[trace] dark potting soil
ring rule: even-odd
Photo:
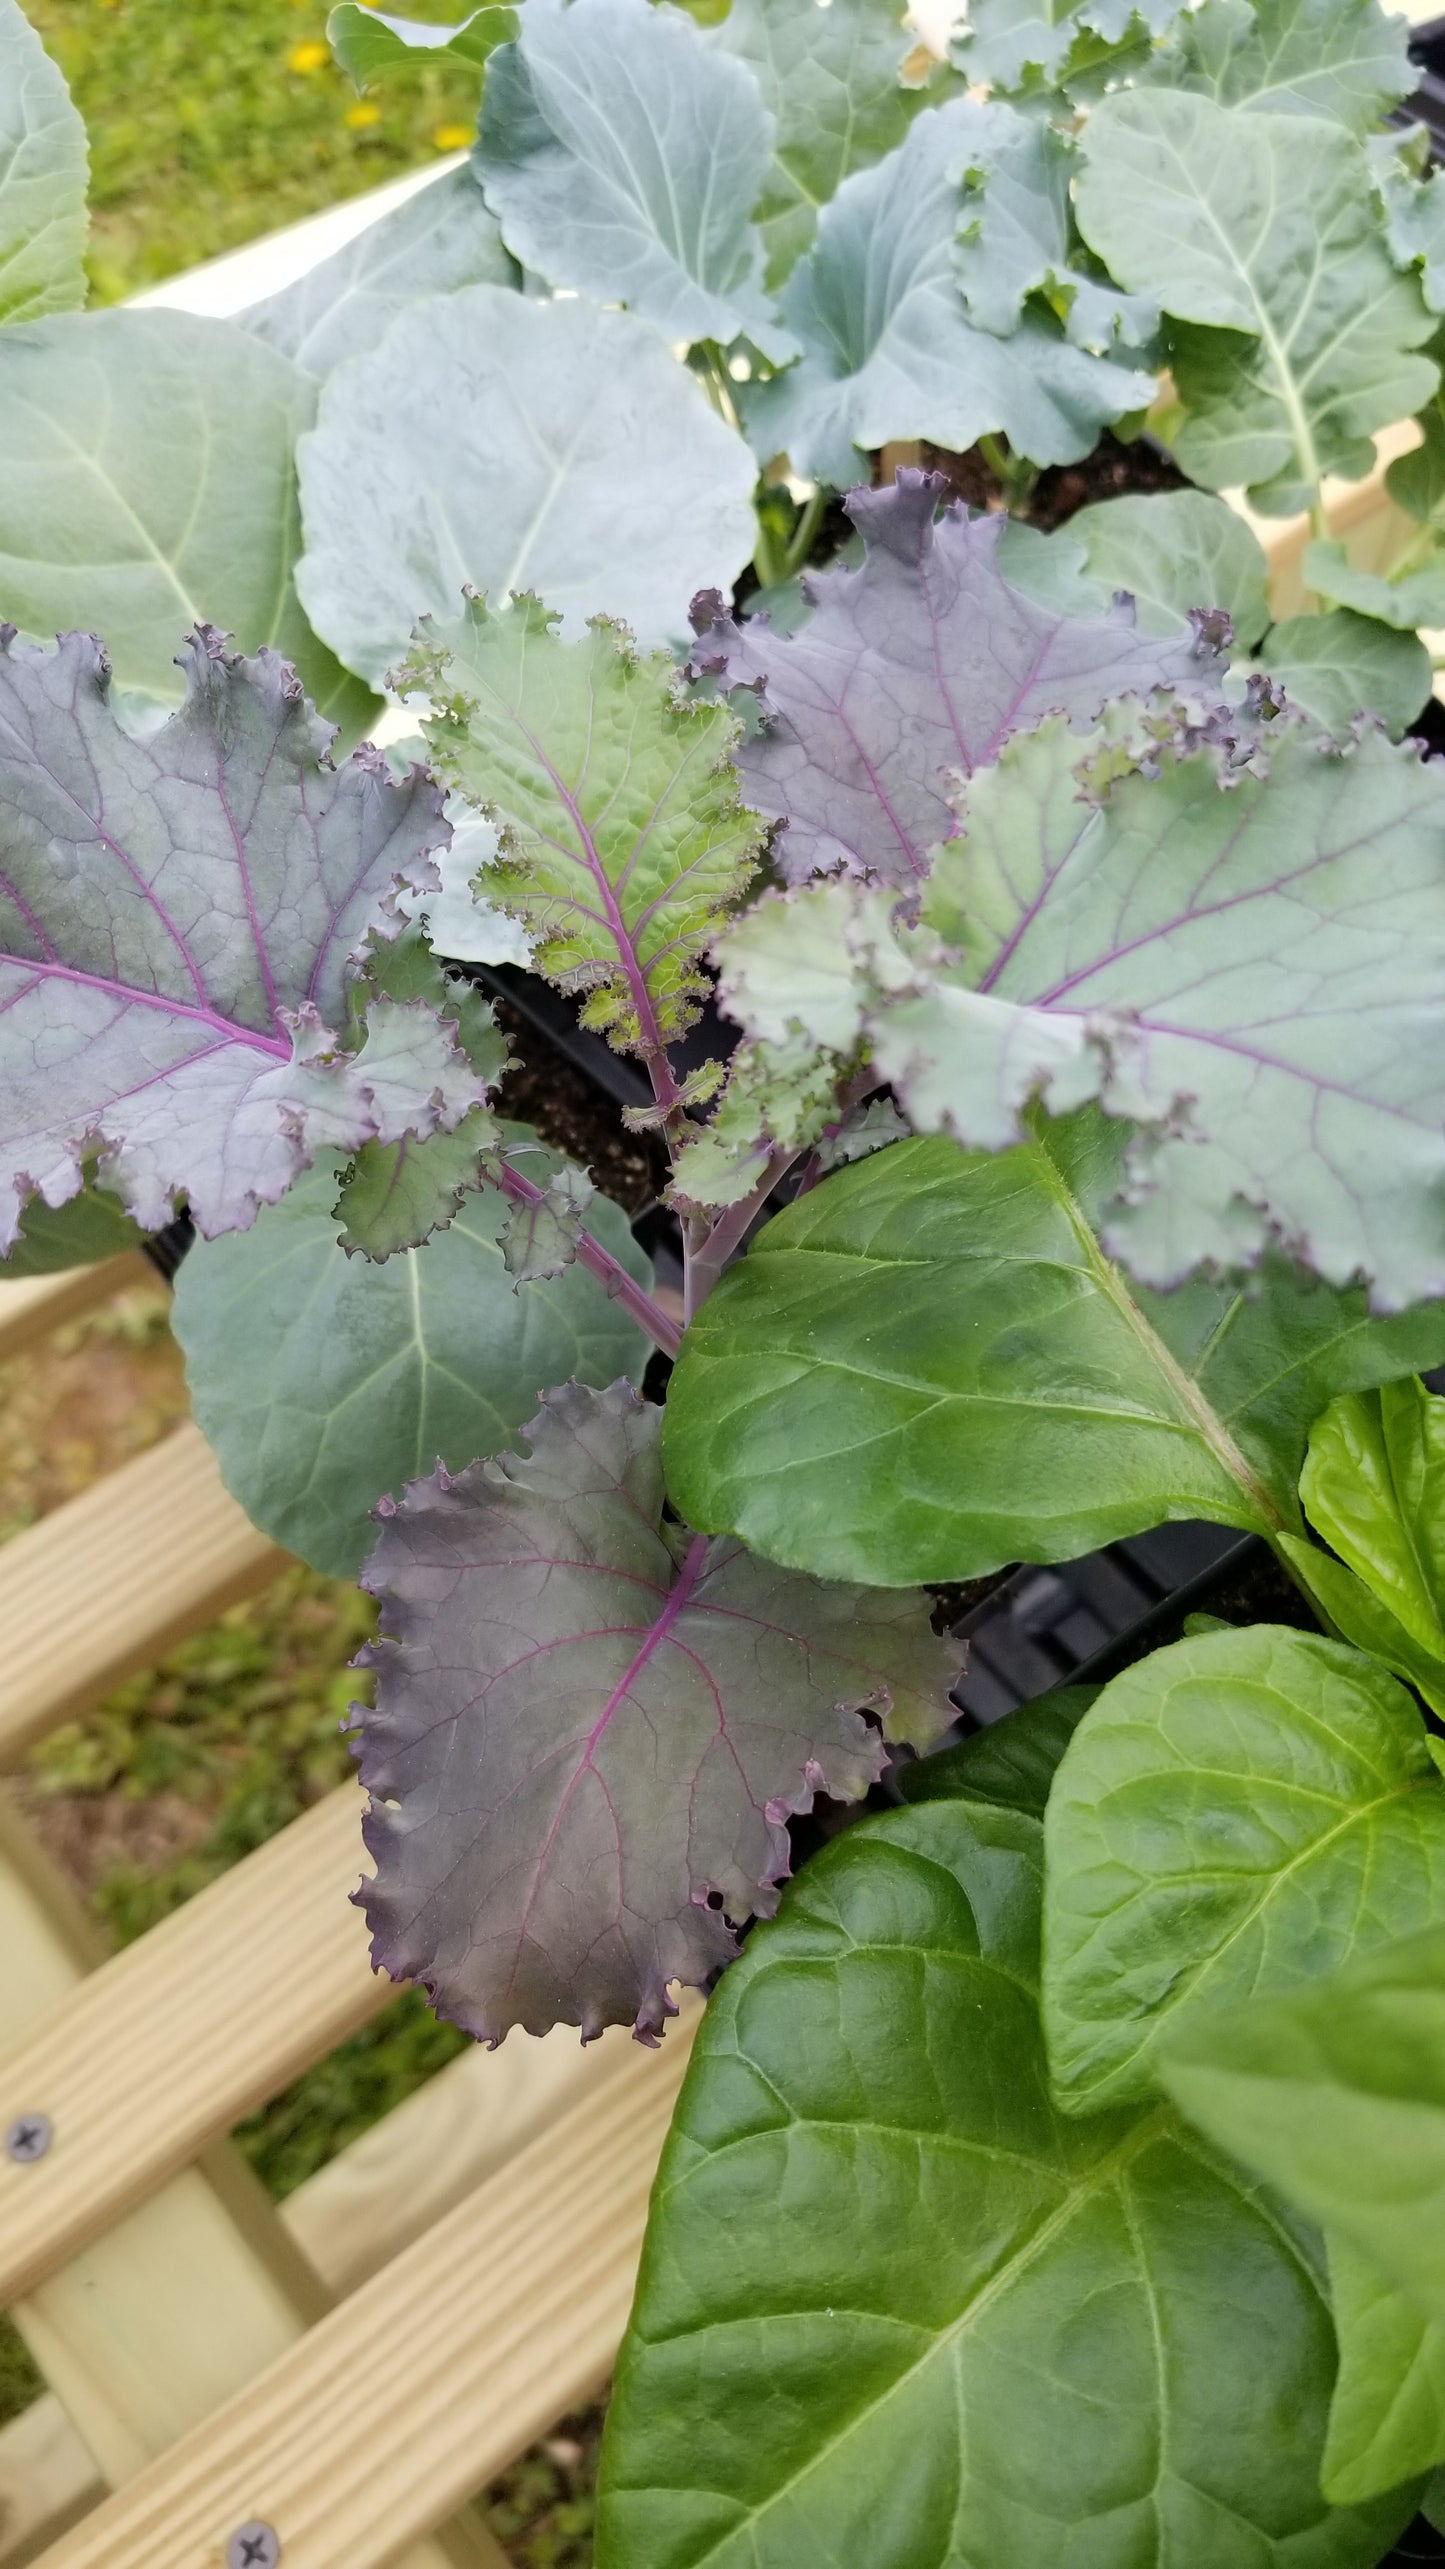
[[[1048,468],[1040,474],[1021,513],[1046,532],[1058,527],[1083,506],[1126,494],[1176,490],[1193,487],[1168,455],[1145,436],[1126,443],[1107,431],[1090,455],[1073,464]],[[975,510],[998,511],[1005,505],[1003,487],[976,447],[959,456],[925,444],[921,451],[926,466],[943,474],[952,489]]]
[[[667,1152],[656,1135],[630,1133],[622,1122],[621,1108],[566,1059],[503,998],[494,999],[498,1021],[512,1043],[513,1063],[499,1091],[498,1106],[508,1117],[532,1124],[549,1144],[591,1170],[596,1186],[633,1215],[660,1197],[667,1178]]]

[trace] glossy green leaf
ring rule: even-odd
[[[1438,2530],[1445,2531],[1445,2469],[1435,2475],[1424,2493],[1421,2510],[1432,2525]]]
[[[34,320],[48,313],[78,309],[86,299],[84,256],[88,227],[87,204],[88,153],[85,127],[58,66],[52,61],[17,0],[0,0],[0,324]]]
[[[659,2174],[637,2296],[609,2413],[599,2505],[597,2569],[1061,2569],[1133,2569],[1167,2561],[1215,2569],[1368,2569],[1409,2510],[1398,2496],[1359,2512],[1329,2511],[1317,2488],[1334,2346],[1312,2255],[1269,2204],[1164,2110],[1070,2126],[1050,2104],[1035,2009],[1038,1825],[1017,1813],[953,1801],[867,1820],[811,1862],[711,1998]]]
[[[756,82],[745,68],[717,51],[681,11],[655,7],[652,0],[526,0],[518,41],[496,57],[488,81],[473,165],[514,257],[552,284],[625,305],[672,341],[729,343],[741,334],[780,362],[795,352],[762,287],[762,241],[750,217],[769,165],[770,125]]]
[[[1417,1380],[1406,1379],[1377,1390],[1338,1398],[1313,1426],[1300,1494],[1312,1524],[1362,1583],[1379,1609],[1378,1629],[1387,1659],[1406,1644],[1406,1669],[1438,1710],[1445,1699],[1445,1403]],[[1342,1583],[1338,1580],[1321,1591],[1327,1605]],[[1366,1647],[1376,1646],[1373,1628]]]
[[[1197,89],[1236,110],[1321,116],[1362,135],[1414,87],[1416,75],[1407,55],[1407,22],[1369,0],[1204,0],[1204,5],[1184,13],[1144,76],[1179,89]]]
[[[51,1208],[38,1195],[31,1199],[22,1215],[18,1238],[0,1263],[0,1284],[9,1279],[27,1279],[97,1262],[140,1247],[146,1236],[127,1214],[116,1196],[91,1184],[60,1206]]]
[[[451,171],[413,195],[292,284],[239,316],[246,328],[319,380],[345,359],[373,349],[398,313],[421,296],[454,291],[478,282],[517,286],[521,278],[469,168]]]
[[[518,12],[508,6],[482,6],[456,24],[440,24],[384,13],[350,0],[340,0],[327,19],[327,35],[338,62],[361,87],[416,60],[438,53],[457,61],[484,66],[496,47],[516,37]]]
[[[481,284],[402,312],[376,350],[339,368],[322,388],[317,423],[298,448],[307,547],[297,579],[315,624],[350,667],[378,677],[404,655],[420,614],[455,615],[468,582],[502,605],[510,591],[532,590],[561,611],[570,634],[598,612],[624,619],[646,645],[683,635],[696,590],[730,587],[755,545],[754,464],[743,441],[712,411],[700,386],[645,322],[577,300],[544,302]]]
[[[1422,1927],[1445,1910],[1445,1791],[1416,1702],[1392,1677],[1347,1646],[1272,1625],[1209,1633],[1156,1653],[1111,1682],[1078,1730],[1060,1768],[1048,1806],[1044,2016],[1056,2092],[1078,2114],[1152,2092],[1161,2050],[1197,2015],[1264,1991],[1289,1989]]]
[[[1117,1179],[1119,1138],[1090,1118],[1001,1155],[968,1154],[943,1139],[904,1142],[830,1178],[770,1222],[716,1288],[689,1329],[669,1393],[664,1444],[671,1487],[690,1523],[738,1532],[758,1551],[817,1573],[893,1583],[978,1576],[1011,1560],[1062,1560],[1172,1518],[1205,1517],[1258,1530],[1296,1517],[1293,1493],[1309,1424],[1334,1391],[1433,1364],[1445,1325],[1438,1306],[1383,1323],[1369,1318],[1363,1294],[1334,1292],[1273,1268],[1244,1292],[1203,1280],[1158,1297],[1130,1284],[1100,1249],[1096,1226]]]
[[[1284,515],[1311,504],[1326,472],[1360,476],[1373,465],[1371,432],[1420,407],[1434,389],[1432,361],[1418,353],[1434,327],[1415,283],[1396,273],[1382,241],[1365,157],[1350,135],[1323,118],[1236,113],[1204,95],[1145,90],[1108,97],[1092,114],[1081,141],[1085,167],[1075,193],[1079,226],[1117,281],[1136,292],[1154,293],[1177,324],[1169,344],[1175,383],[1186,417],[1174,447],[1184,471],[1213,490],[1246,483],[1254,505]]]
[[[1445,1665],[1438,1653],[1420,1641],[1356,1573],[1317,1544],[1286,1533],[1277,1538],[1299,1582],[1340,1637],[1407,1680],[1436,1712],[1445,1714]]]
[[[1322,2473],[1322,2488],[1333,2503],[1352,2504],[1414,2479],[1445,2460],[1445,2316],[1432,2319],[1385,2278],[1342,2235],[1327,2237],[1331,2299],[1341,2355]]]
[[[733,0],[711,38],[718,49],[743,61],[753,73],[774,126],[770,164],[754,211],[765,243],[768,284],[779,285],[813,238],[818,212],[851,172],[871,166],[900,142],[915,114],[936,95],[947,75],[939,72],[919,86],[905,86],[900,75],[917,40],[904,26],[896,0],[830,0],[826,8],[793,0]]]
[[[514,1288],[498,1245],[508,1206],[493,1188],[469,1196],[445,1232],[381,1264],[342,1254],[334,1211],[340,1162],[321,1163],[245,1233],[197,1244],[178,1276],[174,1325],[186,1357],[195,1416],[216,1450],[226,1484],[261,1529],[329,1574],[354,1576],[375,1538],[369,1512],[377,1500],[442,1463],[454,1469],[506,1446],[544,1389],[570,1377],[601,1386],[624,1374],[639,1380],[649,1352],[646,1340],[591,1277],[575,1265],[555,1281]],[[651,1273],[619,1210],[599,1198],[588,1217],[600,1240],[641,1281]]]
[[[1018,1810],[1042,1820],[1056,1769],[1078,1725],[1100,1691],[1097,1686],[1059,1687],[1021,1706],[954,1746],[899,1769],[897,1782],[904,1799],[910,1803],[949,1799],[980,1801]]]
[[[1415,634],[1393,631],[1371,618],[1343,608],[1329,614],[1303,614],[1275,625],[1253,665],[1279,683],[1290,701],[1338,736],[1345,735],[1363,711],[1375,714],[1393,736],[1398,737],[1419,712],[1431,692],[1430,654]]]
[[[1104,425],[1149,402],[1154,377],[1071,345],[1054,316],[1031,311],[1007,339],[970,325],[953,271],[962,175],[990,131],[991,109],[960,98],[918,116],[901,145],[881,163],[846,180],[819,218],[815,246],[794,270],[781,296],[782,315],[802,345],[800,362],[744,396],[745,425],[760,459],[787,451],[796,470],[843,486],[864,476],[858,452],[895,440],[925,438],[952,451],[966,450],[981,434],[1003,432],[1017,452],[1040,464],[1072,460],[1089,451]]]
[[[53,318],[0,337],[0,615],[43,641],[63,629],[102,633],[117,684],[174,703],[184,692],[176,657],[182,636],[199,620],[216,625],[248,653],[270,644],[292,662],[319,711],[351,733],[364,727],[375,702],[314,637],[297,599],[291,575],[300,540],[292,447],[313,414],[317,388],[286,359],[233,323],[175,312],[124,310]]]
[[[720,704],[679,701],[674,662],[666,652],[640,658],[617,628],[599,620],[580,641],[563,641],[548,610],[527,598],[500,615],[471,600],[459,624],[421,627],[413,669],[438,712],[425,726],[433,758],[448,781],[492,815],[502,831],[502,851],[487,880],[491,898],[522,919],[533,937],[536,967],[568,989],[588,991],[581,1021],[653,1056],[693,1020],[706,987],[700,958],[753,872],[762,826],[741,804],[729,755],[737,725]]]
[[[1211,2137],[1356,2250],[1431,2316],[1445,2320],[1445,1930],[1436,1901],[1436,1923],[1284,1997],[1259,1997],[1252,2005],[1200,2016],[1160,2054],[1160,2075],[1183,2110]]]

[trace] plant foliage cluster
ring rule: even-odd
[[[1445,781],[1409,740],[1445,609],[1442,184],[1390,113],[1411,86],[1400,25],[1368,0],[978,1],[948,63],[922,53],[882,0],[519,1],[441,29],[342,3],[332,43],[362,84],[431,49],[484,75],[472,161],[239,321],[81,309],[85,155],[79,119],[14,0],[0,5],[0,1240],[14,1274],[101,1253],[186,1205],[200,1235],[175,1304],[198,1417],[259,1524],[379,1598],[375,1703],[353,1717],[376,1872],[362,1889],[377,1959],[479,2038],[624,2022],[646,2041],[718,1974],[662,2171],[608,2442],[598,2541],[607,2569],[704,2563],[1370,2569],[1445,2463],[1445,1408],[1419,1379],[1445,1359]],[[928,1590],[1196,1517],[1264,1539],[1316,1607],[1320,1630],[1203,1625],[1120,1676],[949,1747],[960,1658]],[[507,1043],[458,964],[523,957],[644,1073],[685,1251],[681,1311],[591,1177],[506,1116]],[[1148,416],[1187,486],[1096,503],[1048,537],[1028,517],[1037,477]],[[1364,562],[1330,535],[1323,483],[1370,469],[1376,433],[1414,419],[1390,473],[1392,546]],[[1298,612],[1276,615],[1257,538],[1224,491],[1309,523]],[[937,473],[867,465],[898,444],[977,454],[1009,506],[974,517]],[[793,1817],[874,1795],[894,1795],[787,1882]],[[738,1035],[726,1064],[686,1043],[711,991]]]

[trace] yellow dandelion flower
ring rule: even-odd
[[[459,123],[447,123],[436,128],[432,137],[434,148],[441,152],[450,152],[468,147],[474,139],[474,131],[471,125]]]
[[[344,121],[348,128],[360,130],[375,126],[380,121],[381,111],[375,104],[362,100],[351,105],[346,111]]]
[[[295,73],[308,74],[323,68],[330,59],[329,47],[323,40],[311,39],[298,44],[291,48],[287,56],[287,67]]]

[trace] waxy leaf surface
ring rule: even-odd
[[[1122,590],[1132,596],[1138,625],[1146,634],[1188,634],[1192,610],[1223,609],[1229,616],[1236,648],[1246,652],[1258,646],[1270,624],[1265,554],[1253,532],[1235,509],[1205,492],[1181,491],[1130,494],[1076,511],[1062,530],[1039,546],[1034,530],[1011,525],[1000,552],[1004,574],[1031,594],[1049,595],[1048,584],[1068,576],[1077,557],[1071,613],[1106,612],[1113,595]],[[1057,589],[1061,604],[1068,591]]]
[[[487,284],[402,312],[378,348],[336,370],[322,389],[317,425],[298,452],[307,547],[297,575],[311,617],[349,667],[378,678],[405,653],[419,615],[454,616],[468,582],[502,605],[510,591],[533,590],[560,610],[572,635],[596,612],[622,618],[648,646],[685,633],[689,598],[702,586],[729,587],[756,543],[753,458],[651,327],[632,316],[573,300],[542,302]]]
[[[956,56],[968,79],[1001,92],[1017,89],[1034,93],[1055,80],[1068,85],[1072,72],[1096,55],[1106,55],[1111,48],[1128,46],[1141,21],[1148,37],[1163,33],[1178,16],[1183,0],[1143,0],[1136,13],[1134,0],[976,0],[955,40]]]
[[[359,1053],[339,1048],[358,998],[353,960],[370,928],[396,931],[389,900],[396,881],[426,882],[429,850],[446,834],[437,791],[419,771],[398,787],[375,753],[359,753],[337,772],[320,761],[329,739],[286,664],[269,652],[250,662],[226,656],[220,637],[203,627],[185,647],[186,704],[143,744],[123,732],[109,705],[105,658],[93,638],[70,634],[53,653],[10,644],[0,627],[0,1254],[14,1237],[22,1201],[37,1190],[53,1206],[77,1192],[88,1156],[145,1228],[160,1227],[183,1192],[202,1233],[243,1229],[319,1150],[452,1126],[485,1093],[448,1027],[421,1001],[371,998]]]
[[[790,881],[841,868],[909,886],[927,872],[930,850],[958,827],[949,797],[957,779],[995,761],[1009,737],[1056,709],[1085,729],[1110,698],[1176,688],[1209,694],[1215,656],[1189,636],[1142,634],[1125,610],[1069,616],[1022,593],[1000,568],[1001,518],[971,517],[959,503],[936,515],[942,480],[906,469],[888,490],[853,492],[847,506],[868,547],[860,568],[837,567],[808,582],[813,614],[796,634],[775,634],[762,618],[735,625],[714,601],[698,600],[700,636],[690,665],[729,687],[757,690],[762,725],[738,749],[743,798],[768,818],[786,821],[777,860]]]
[[[779,285],[813,238],[818,212],[852,171],[871,166],[901,142],[911,120],[948,75],[935,74],[925,85],[904,87],[900,73],[917,40],[905,27],[895,0],[830,0],[826,9],[785,0],[734,0],[711,36],[713,45],[751,69],[773,123],[772,155],[755,212],[765,245],[768,284]]]
[[[489,74],[473,165],[514,257],[550,282],[628,307],[673,341],[728,343],[742,333],[779,361],[795,352],[762,288],[762,240],[750,217],[768,171],[772,126],[754,78],[714,48],[682,12],[655,7],[652,0],[527,0],[518,41],[496,57]]]
[[[1311,504],[1325,473],[1364,474],[1373,464],[1371,432],[1421,407],[1434,388],[1435,367],[1419,351],[1434,326],[1416,285],[1395,272],[1380,233],[1366,157],[1350,135],[1322,116],[1240,114],[1204,95],[1143,90],[1109,96],[1092,114],[1081,141],[1085,167],[1075,193],[1079,226],[1114,278],[1133,292],[1154,293],[1177,324],[1168,347],[1176,388],[1188,416],[1173,445],[1184,471],[1211,489],[1247,484],[1255,506],[1286,515]]]
[[[1127,296],[1082,266],[1077,257],[1070,207],[1071,182],[1079,167],[1075,143],[1050,122],[998,102],[973,109],[978,126],[961,171],[965,186],[954,265],[970,320],[985,329],[1007,336],[1017,329],[1032,296],[1041,295],[1060,314],[1071,343],[1108,355],[1120,344],[1145,352],[1158,324],[1158,305],[1151,298]]]
[[[1342,739],[1363,711],[1374,714],[1394,738],[1399,737],[1427,701],[1431,683],[1430,654],[1417,635],[1388,629],[1370,618],[1344,609],[1324,614],[1302,614],[1274,625],[1253,667],[1270,676],[1294,705]]]
[[[598,2569],[863,2569],[1137,2569],[1172,2561],[1215,2569],[1372,2569],[1411,2508],[1399,2495],[1361,2511],[1330,2511],[1317,2485],[1334,2354],[1327,2302],[1310,2251],[1267,2198],[1166,2110],[1069,2123],[1050,2102],[1036,2007],[1039,1830],[1023,1814],[950,1802],[868,1819],[812,1861],[710,1999],[661,2165],[633,2314],[608,2416],[599,2507]]]
[[[640,659],[615,627],[600,621],[578,642],[562,641],[547,610],[528,598],[498,616],[473,600],[459,625],[422,627],[416,669],[438,711],[425,729],[440,772],[498,823],[503,844],[486,880],[490,898],[522,919],[531,937],[536,968],[568,989],[589,992],[582,1021],[653,1055],[691,1021],[707,985],[699,960],[753,871],[760,831],[740,802],[728,756],[737,728],[724,707],[678,702],[675,664],[665,652]]]
[[[87,205],[88,152],[85,127],[58,66],[51,60],[17,0],[0,0],[0,324],[34,320],[48,313],[78,309],[87,297],[84,255],[88,228]]]
[[[293,449],[314,413],[316,386],[288,360],[233,323],[165,310],[119,310],[51,318],[0,338],[0,616],[41,641],[74,627],[103,633],[117,685],[174,703],[183,693],[177,646],[187,628],[203,620],[230,634],[243,651],[272,646],[293,663],[316,706],[353,736],[367,724],[375,701],[317,640],[300,608],[291,576],[300,541]]]
[[[144,1236],[113,1194],[90,1185],[54,1210],[36,1196],[25,1208],[16,1239],[0,1265],[0,1282],[49,1274],[104,1260],[141,1247]]]
[[[1168,42],[1139,76],[1179,90],[1199,90],[1234,110],[1326,117],[1362,136],[1415,86],[1417,76],[1407,54],[1407,21],[1369,0],[1204,0],[1204,5],[1178,17]]]
[[[1069,2110],[1084,2113],[1152,2092],[1160,2049],[1196,2012],[1297,1984],[1427,1924],[1445,1902],[1445,1782],[1431,1756],[1420,1708],[1396,1680],[1348,1646],[1272,1625],[1204,1634],[1154,1654],[1107,1686],[1067,1750],[1048,1803],[1044,2017],[1056,2090]]]
[[[508,1204],[494,1187],[468,1192],[445,1232],[381,1264],[341,1253],[336,1214],[337,1164],[328,1156],[242,1236],[197,1244],[178,1275],[174,1318],[197,1420],[216,1452],[226,1484],[261,1530],[332,1576],[355,1577],[375,1539],[371,1508],[438,1464],[459,1468],[508,1444],[547,1387],[570,1376],[600,1386],[624,1374],[639,1379],[650,1349],[635,1326],[579,1266],[555,1280],[515,1289],[498,1244]],[[650,1271],[617,1207],[594,1198],[588,1223],[607,1248],[644,1284]]]
[[[751,1036],[799,1035],[844,1055],[861,1039],[916,1131],[948,1131],[969,1146],[1000,1148],[1025,1135],[1036,1100],[1060,1115],[1092,1098],[1136,1126],[1125,1189],[1104,1220],[1106,1244],[1151,1286],[1170,1287],[1207,1260],[1224,1270],[1250,1263],[1274,1239],[1331,1282],[1368,1278],[1379,1309],[1445,1293],[1445,1143],[1434,1067],[1445,1024],[1445,773],[1373,731],[1345,749],[1292,721],[1234,768],[1215,745],[1163,753],[1127,711],[1087,751],[1058,717],[1010,741],[956,796],[963,834],[938,850],[921,898],[921,932],[887,919],[885,894],[856,884],[815,885],[759,906],[717,948],[725,1003]],[[778,962],[801,946],[810,974],[790,998]]]
[[[599,1394],[572,1384],[546,1396],[528,1433],[530,1451],[415,1484],[383,1523],[363,1581],[382,1601],[375,1711],[361,1715],[360,1773],[373,1798],[364,1831],[379,1870],[361,1890],[378,1966],[424,1983],[440,2010],[491,2042],[515,2025],[581,2024],[585,2039],[613,2021],[654,2036],[671,2011],[668,1982],[700,1983],[737,1949],[727,1920],[773,1910],[789,1861],[785,1820],[821,1792],[854,1800],[880,1773],[884,1736],[925,1741],[947,1726],[960,1653],[931,1632],[926,1598],[818,1585],[664,1521],[657,1413],[621,1385]],[[883,1735],[860,1717],[875,1708]]]
[[[904,1142],[828,1179],[768,1224],[693,1319],[668,1393],[666,1443],[670,1490],[691,1522],[736,1532],[762,1553],[821,1574],[895,1582],[980,1576],[1012,1560],[1064,1560],[1165,1521],[1200,1516],[1258,1531],[1296,1518],[1293,1493],[1310,1422],[1335,1391],[1437,1362],[1445,1321],[1438,1307],[1375,1323],[1361,1293],[1340,1294],[1272,1267],[1245,1293],[1203,1280],[1163,1297],[1132,1286],[1101,1250],[1096,1226],[1119,1178],[1119,1140],[1097,1122],[1084,1121],[999,1156],[968,1155],[944,1140]]]
[[[1183,2110],[1213,2139],[1359,2252],[1434,2319],[1445,2320],[1445,1933],[1436,1906],[1436,1923],[1286,1996],[1260,1996],[1251,2006],[1198,2016],[1160,2055],[1160,2075]]]
[[[399,312],[424,295],[455,291],[479,281],[514,287],[521,279],[470,170],[459,169],[426,186],[293,283],[240,315],[244,327],[319,380],[346,358],[373,350]]]
[[[780,298],[780,312],[802,347],[799,363],[743,397],[745,424],[760,461],[786,451],[795,471],[845,487],[861,474],[860,453],[893,440],[927,439],[953,452],[967,449],[981,434],[1003,433],[1017,452],[1040,464],[1070,461],[1090,451],[1105,424],[1149,403],[1154,377],[1072,345],[1053,316],[1031,311],[1006,339],[969,323],[953,271],[962,175],[991,111],[960,98],[918,115],[901,145],[882,162],[847,179],[819,216],[815,245],[794,269]]]

